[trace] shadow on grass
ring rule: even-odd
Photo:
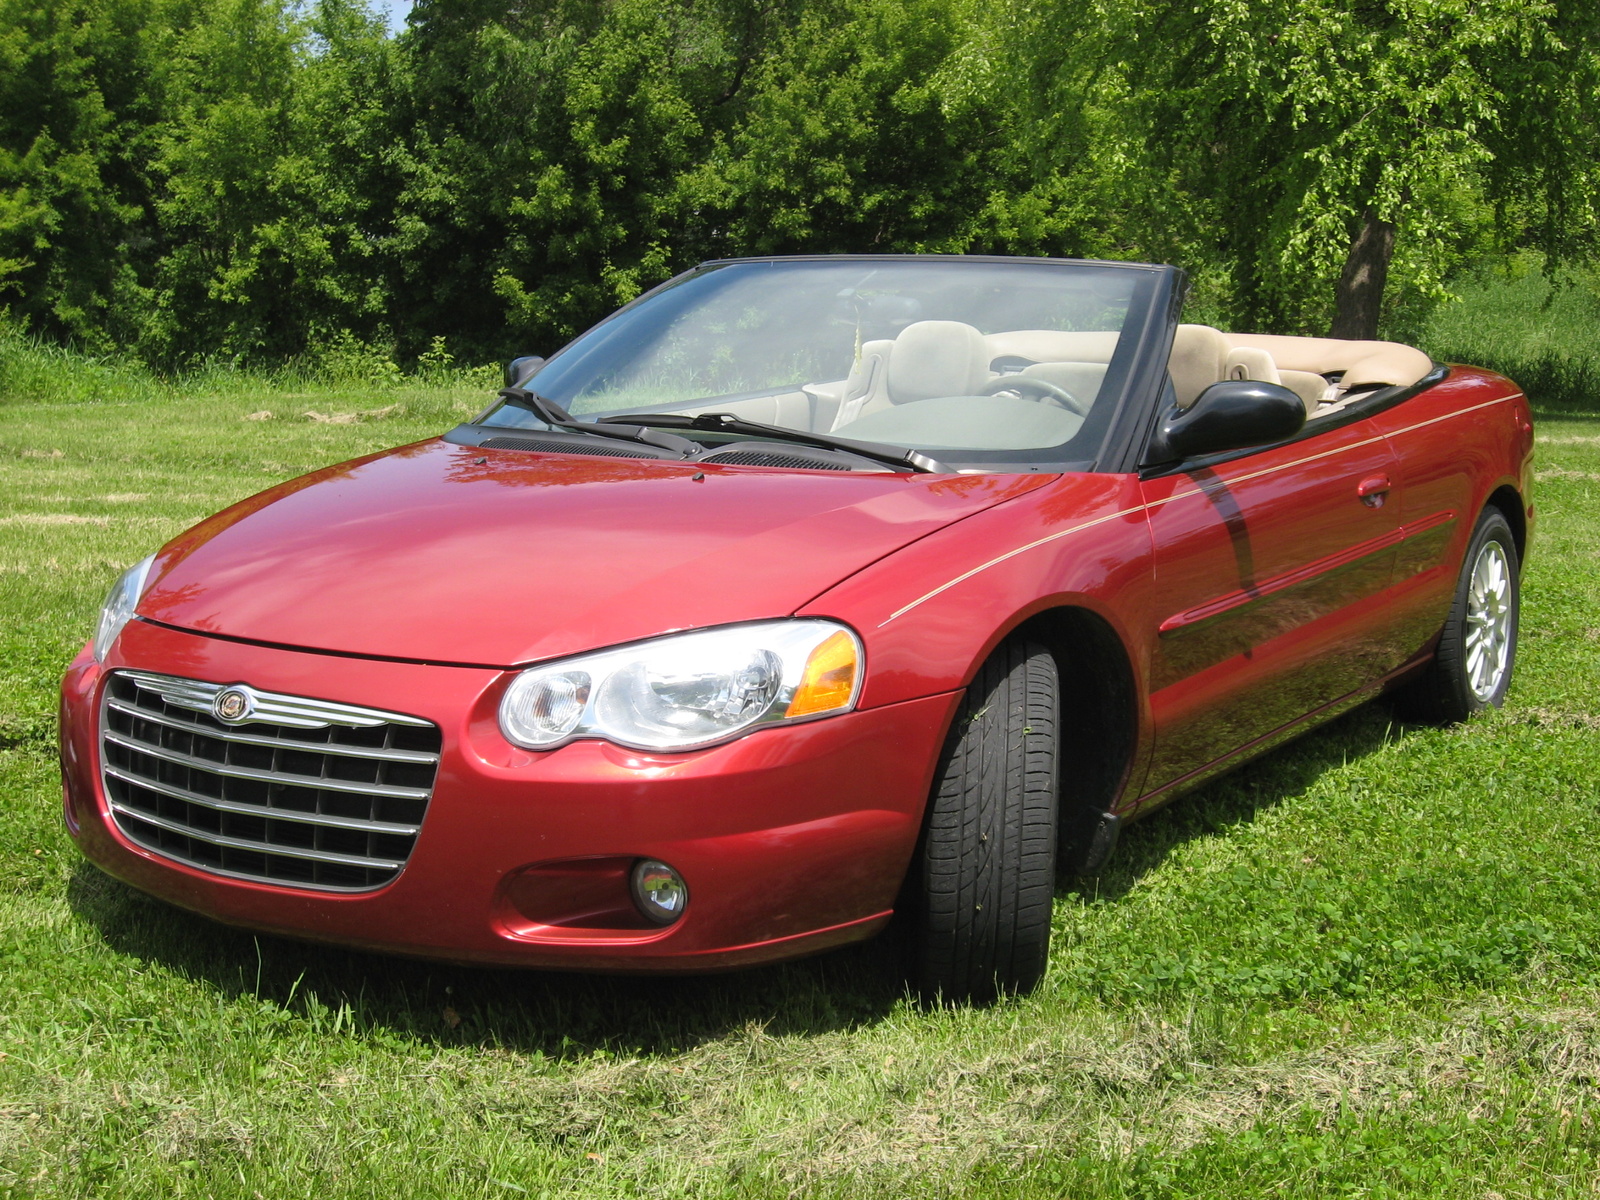
[[[1388,702],[1381,699],[1363,704],[1334,721],[1236,769],[1126,827],[1110,861],[1098,878],[1062,879],[1057,895],[1081,904],[1118,900],[1127,895],[1143,876],[1159,867],[1174,850],[1193,839],[1218,835],[1232,827],[1252,821],[1260,813],[1306,792],[1327,772],[1379,750],[1403,728]]]
[[[617,1054],[675,1053],[754,1025],[773,1035],[813,1035],[871,1025],[885,1016],[905,995],[905,965],[897,939],[885,938],[801,961],[709,976],[618,976],[456,966],[302,943],[224,926],[155,900],[81,862],[68,882],[67,897],[71,909],[94,926],[111,950],[164,966],[179,975],[206,983],[230,999],[252,997],[361,1037],[414,1039],[429,1043],[502,1047],[557,1058],[585,1056],[601,1049]]]
[[[306,944],[225,927],[145,896],[81,862],[68,885],[71,908],[94,926],[112,950],[162,965],[181,976],[205,982],[229,998],[253,997],[358,1037],[412,1039],[431,1044],[499,1047],[564,1059],[604,1050],[617,1054],[676,1053],[755,1025],[774,1035],[814,1035],[869,1026],[881,1020],[906,997],[906,940],[894,932],[867,943],[797,962],[714,976],[611,976],[461,967]],[[1311,787],[1323,773],[1380,748],[1394,728],[1389,708],[1371,703],[1127,827],[1113,861],[1097,880],[1062,880],[1057,893],[1071,904],[1120,899],[1180,845],[1253,820],[1256,814]]]

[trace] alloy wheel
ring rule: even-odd
[[[1511,568],[1505,549],[1498,541],[1490,540],[1483,545],[1473,566],[1467,597],[1466,624],[1466,664],[1469,687],[1479,701],[1488,702],[1499,688],[1508,666],[1512,639],[1511,624],[1512,595]]]

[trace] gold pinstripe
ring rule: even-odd
[[[1169,496],[1098,517],[1046,536],[1000,555],[942,584],[893,612],[878,625],[883,628],[908,612],[949,589],[1011,558],[1109,521],[1158,508],[1178,500],[1205,494],[1201,488],[1192,488]],[[1332,456],[1406,434],[1489,407],[1523,398],[1524,393],[1517,392],[1423,421],[1388,434],[1345,445],[1306,457],[1222,480],[1226,485],[1234,485],[1305,465]]]
[[[878,626],[882,628],[907,612],[948,589],[1004,561],[1038,547],[1100,524],[1122,517],[1146,511],[1151,506],[1143,504],[1102,516],[1047,536],[1007,552],[950,580],[894,612]]]

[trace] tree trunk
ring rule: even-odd
[[[1361,228],[1352,243],[1337,287],[1335,315],[1329,337],[1343,339],[1369,340],[1376,339],[1380,310],[1397,229],[1393,223],[1380,219],[1370,206],[1363,215]]]

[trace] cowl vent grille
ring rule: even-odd
[[[725,465],[738,465],[842,471],[854,470],[852,464],[818,456],[812,457],[761,450],[736,450],[721,452],[707,456],[702,461]]]
[[[434,785],[442,742],[439,728],[418,718],[329,702],[135,671],[118,671],[109,680],[101,712],[102,777],[113,820],[125,838],[152,852],[213,874],[317,890],[354,891],[381,887],[399,875],[415,845]]]
[[[554,453],[560,453],[620,458],[653,459],[663,456],[651,451],[597,441],[591,442],[550,438],[498,436],[486,439],[480,443],[483,448]]]

